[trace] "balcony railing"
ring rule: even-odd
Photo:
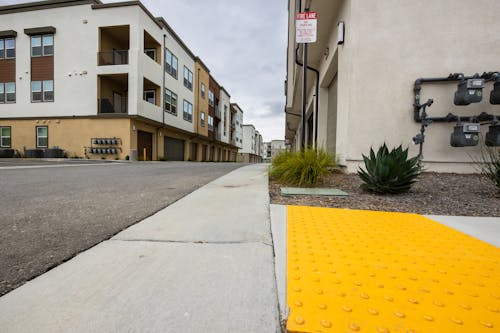
[[[219,105],[216,105],[215,108],[215,118],[219,120],[221,119],[221,113]]]
[[[215,137],[217,141],[221,141],[221,135],[220,131],[216,131],[215,136]]]
[[[110,65],[121,65],[128,64],[128,50],[112,50],[114,51],[110,51],[98,52],[98,64],[99,66]]]
[[[116,95],[113,99],[113,97],[105,98],[105,97],[98,99],[98,103],[99,113],[102,114],[107,114],[116,113],[120,114],[127,113],[128,98],[126,96],[124,97],[116,97]]]

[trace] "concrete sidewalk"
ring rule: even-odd
[[[279,317],[272,242],[270,230],[267,165],[251,165],[239,169],[210,183],[149,218],[85,252],[8,294],[0,299],[0,327],[2,332],[274,332],[279,331]]]

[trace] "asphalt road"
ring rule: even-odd
[[[235,163],[146,162],[126,163],[105,163],[98,161],[90,162],[86,161],[46,162],[2,160],[0,164],[0,296],[65,261],[82,251],[110,237],[129,226],[151,215],[205,184],[241,166]],[[201,212],[204,207],[192,207]]]

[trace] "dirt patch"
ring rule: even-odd
[[[359,188],[362,182],[356,174],[335,174],[328,177],[317,187],[327,187],[336,188],[348,193],[349,197],[336,197],[304,196],[282,197],[280,193],[280,184],[270,179],[269,186],[271,204],[319,206],[323,207],[344,208],[385,211],[408,212],[422,214],[472,216],[500,216],[500,198],[495,187],[478,174],[427,173],[423,173],[417,182],[408,193],[396,195],[382,195],[369,193]]]

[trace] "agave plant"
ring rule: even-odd
[[[371,147],[369,157],[363,155],[363,159],[367,170],[359,169],[358,174],[364,183],[360,186],[366,190],[379,193],[388,193],[395,194],[409,191],[413,183],[415,183],[421,171],[418,156],[408,159],[408,149],[403,149],[401,145],[390,152],[385,143],[378,149],[376,155]]]

